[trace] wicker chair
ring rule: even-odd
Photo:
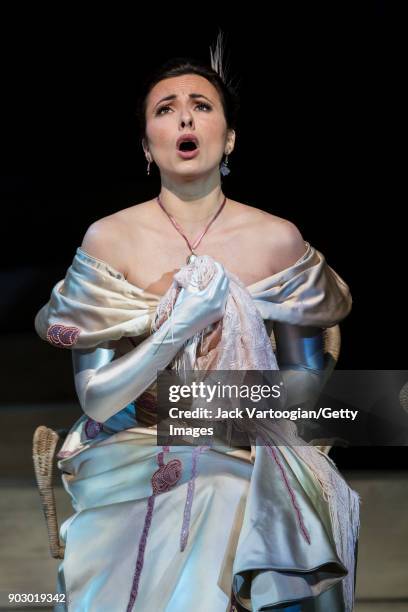
[[[59,529],[53,485],[53,469],[56,462],[56,450],[58,442],[66,437],[68,430],[59,430],[55,431],[41,424],[35,431],[33,438],[33,455],[34,469],[47,528],[51,556],[58,559],[64,559],[64,547],[59,540]],[[339,324],[324,330],[325,373],[322,381],[328,380],[338,360],[341,343]],[[321,451],[328,454],[332,446],[326,444],[318,446]],[[273,337],[271,337],[272,345],[274,349],[276,348]]]

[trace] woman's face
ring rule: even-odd
[[[146,137],[143,141],[143,147],[146,155],[158,165],[161,174],[182,175],[201,175],[215,171],[219,172],[219,164],[223,156],[232,152],[235,140],[235,130],[228,130],[222,104],[217,89],[205,78],[195,74],[187,74],[181,76],[164,79],[155,85],[148,95],[146,107]],[[177,141],[183,134],[192,134],[198,138],[198,151],[196,156],[190,159],[183,158],[178,150]]]

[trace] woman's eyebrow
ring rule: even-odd
[[[154,108],[155,108],[162,102],[176,99],[178,95],[174,94],[171,94],[161,99],[156,104]],[[213,103],[209,98],[202,94],[196,93],[191,93],[190,95],[189,93],[189,98],[193,99],[200,98],[204,98],[206,99],[213,104]]]

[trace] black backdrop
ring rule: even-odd
[[[341,369],[404,369],[405,322],[403,226],[401,212],[402,196],[394,191],[398,164],[393,157],[399,129],[398,93],[399,30],[397,20],[388,15],[381,2],[375,2],[357,14],[356,8],[333,4],[330,10],[288,7],[285,12],[277,3],[267,17],[253,7],[240,17],[237,9],[226,17],[216,14],[209,20],[209,5],[170,6],[170,20],[158,6],[145,15],[99,14],[87,18],[73,13],[60,16],[47,15],[47,23],[37,13],[35,26],[30,14],[3,21],[2,171],[0,191],[2,197],[1,334],[33,333],[33,316],[47,299],[52,286],[63,276],[89,224],[100,217],[154,196],[159,190],[157,169],[147,178],[144,155],[137,134],[134,113],[139,83],[151,70],[169,57],[183,54],[208,60],[208,49],[221,27],[227,40],[231,73],[240,83],[242,109],[235,150],[230,159],[231,174],[224,180],[224,192],[230,197],[292,220],[310,243],[324,253],[329,264],[348,282],[353,296],[353,312],[342,324]],[[333,453],[345,467],[403,466],[403,449],[389,448],[378,457],[377,449],[333,449]]]

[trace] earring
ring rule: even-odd
[[[230,170],[228,166],[228,155],[226,155],[226,157],[224,161],[222,163],[220,169],[221,174],[224,176],[228,175],[230,172]]]
[[[150,166],[151,162],[148,158],[147,173],[148,177],[150,174]]]

